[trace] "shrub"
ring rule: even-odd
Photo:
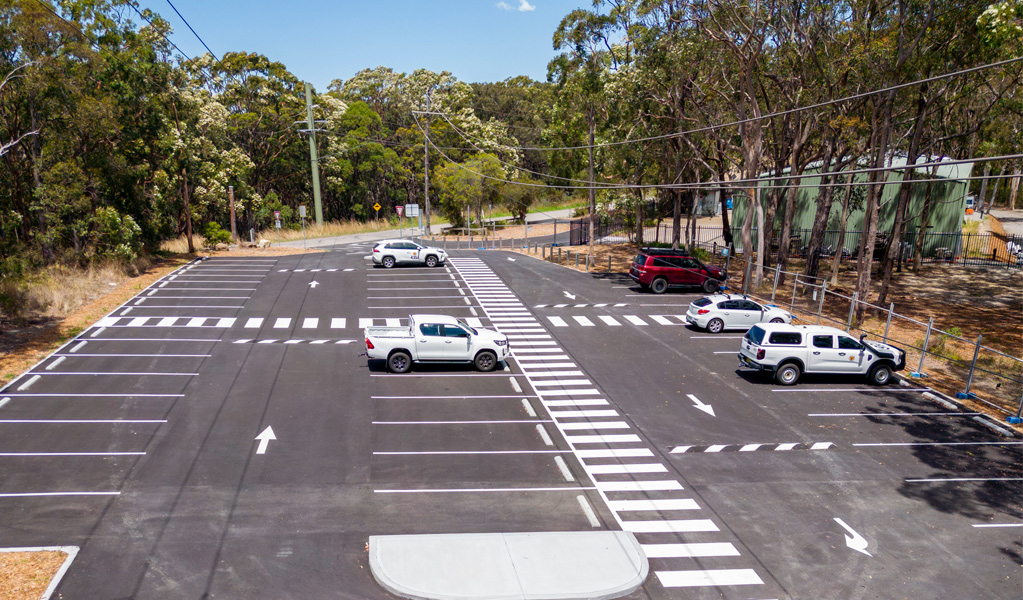
[[[230,232],[223,230],[217,222],[208,222],[203,229],[204,245],[208,248],[214,248],[219,243],[227,244],[231,241]]]

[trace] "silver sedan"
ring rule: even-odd
[[[721,294],[703,297],[691,303],[685,321],[711,333],[719,333],[726,329],[736,329],[747,330],[754,324],[763,322],[780,323],[790,323],[795,316],[774,305],[762,305],[741,295],[725,295]]]

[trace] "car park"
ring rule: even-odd
[[[649,290],[656,294],[661,294],[673,287],[697,287],[708,293],[713,293],[719,290],[727,275],[722,269],[711,265],[706,265],[696,258],[691,256],[684,250],[675,250],[655,248],[642,248],[634,259],[628,275],[645,290]]]
[[[906,354],[902,350],[884,343],[864,340],[866,333],[857,340],[841,329],[825,326],[797,326],[781,323],[761,323],[750,328],[742,339],[738,358],[742,367],[771,373],[780,385],[794,385],[803,373],[818,374],[854,374],[865,375],[870,383],[883,386],[891,381],[894,372],[905,368]]]
[[[458,363],[471,363],[480,371],[486,372],[491,371],[510,354],[510,345],[506,335],[483,328],[474,328],[453,316],[441,315],[410,315],[408,327],[367,327],[364,332],[368,359],[386,359],[388,370],[397,373],[408,372],[413,362]]]
[[[410,240],[400,239],[391,239],[378,242],[374,247],[371,254],[374,264],[389,268],[399,265],[424,265],[428,267],[435,267],[444,264],[448,258],[445,250],[439,248],[423,246]]]
[[[764,322],[777,323],[790,323],[795,316],[775,305],[763,305],[754,301],[743,295],[718,294],[700,298],[691,303],[686,316],[686,322],[712,333],[719,333],[727,329],[736,329],[747,330],[755,324]]]

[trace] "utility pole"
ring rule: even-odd
[[[308,129],[300,131],[309,135],[311,169],[312,177],[315,215],[317,226],[323,226],[323,216],[320,187],[317,148],[315,136],[316,130],[316,122],[313,117],[312,88],[310,83],[305,82],[305,92]]]
[[[425,142],[424,145],[424,175],[425,223],[427,231],[432,231],[430,225],[430,218],[431,214],[429,196],[429,144],[430,116],[426,114]],[[427,112],[431,111],[431,102],[433,87],[431,86],[427,92]]]
[[[230,215],[230,225],[232,241],[237,241],[236,225],[235,220],[235,207],[233,186],[229,186],[229,193]]]

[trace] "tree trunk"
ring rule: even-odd
[[[914,244],[913,267],[913,272],[919,274],[922,258],[923,244],[926,236],[932,200],[933,181],[928,181],[925,192],[924,204],[921,213],[920,222],[917,229],[917,237]],[[929,180],[934,180],[937,170],[937,164],[931,168]]]
[[[883,181],[887,181],[887,172],[873,171],[870,176],[871,183],[868,189],[867,201],[864,211],[864,224],[861,235],[867,236],[861,242],[861,251],[858,258],[858,278],[856,290],[860,301],[866,302],[869,296],[872,273],[872,262],[876,239],[880,207],[880,200],[884,187]],[[882,168],[887,164],[888,144],[892,127],[892,108],[895,92],[890,92],[879,108],[883,115],[879,129],[875,128],[872,138],[873,146],[873,167]],[[862,321],[866,304],[858,304],[856,308],[857,320]]]
[[[679,248],[681,235],[681,212],[682,190],[676,189],[672,189],[673,201],[673,213],[672,244],[672,248],[676,250]]]
[[[837,180],[837,176],[833,175],[822,177],[817,200],[817,205],[808,245],[808,250],[804,272],[807,276],[816,278],[819,270],[820,253],[823,243],[834,197],[835,188],[831,183]],[[838,141],[832,138],[825,148],[825,152],[821,167],[821,173],[827,173],[831,171],[832,160]],[[785,247],[784,255],[779,250],[779,266],[783,266],[787,260],[788,254],[788,233],[783,226],[783,236],[782,243]]]
[[[637,196],[637,200],[635,213],[636,217],[636,233],[635,238],[637,244],[642,245],[644,240],[645,203],[642,190],[637,188],[635,192]]]
[[[854,179],[854,175],[850,173],[847,177],[847,185],[842,204],[842,209],[839,227],[839,235],[836,243],[835,254],[832,260],[831,271],[831,287],[837,287],[838,283],[841,265],[842,255],[845,239],[845,233],[847,228],[850,204],[853,191],[852,183]]]
[[[1013,173],[1013,178],[1010,184],[1010,203],[1009,210],[1015,211],[1016,202],[1020,180],[1021,169],[1017,165]]]
[[[979,194],[976,203],[976,208],[978,213],[983,214],[983,210],[985,206],[985,198],[988,179],[990,172],[990,162],[986,162],[984,165],[983,177]]]
[[[1002,179],[1006,170],[1006,166],[1003,164],[995,181],[994,187],[988,204],[989,206],[989,213],[991,208],[994,208],[997,200],[998,192]]]
[[[192,224],[191,217],[190,198],[187,173],[187,169],[183,166],[182,170],[183,180],[183,200],[185,211],[185,218],[187,245],[188,253],[192,254],[195,250],[192,237]]]

